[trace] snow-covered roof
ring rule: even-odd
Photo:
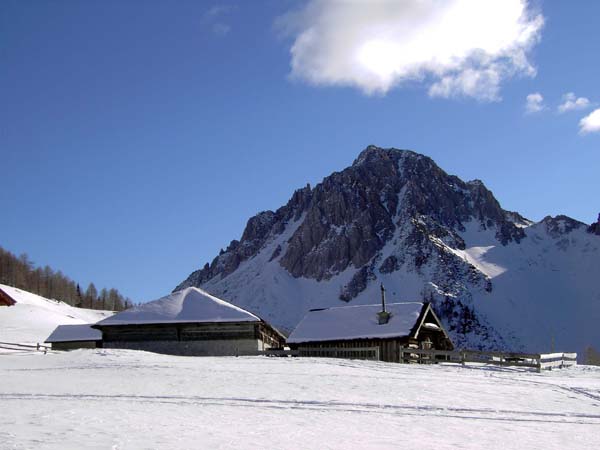
[[[245,310],[213,296],[198,288],[189,287],[156,300],[125,310],[97,323],[98,326],[139,324],[209,322],[236,322],[261,321],[259,317]]]
[[[45,342],[52,343],[63,342],[86,341],[97,341],[102,340],[102,335],[101,331],[93,328],[91,328],[91,324],[83,324],[81,325],[61,325],[56,328],[46,340]]]
[[[329,341],[353,339],[382,338],[388,338],[408,336],[415,325],[425,304],[416,302],[396,303],[386,305],[386,310],[392,315],[386,324],[379,324],[377,314],[381,309],[381,304],[335,307],[326,309],[309,311],[287,339],[287,343],[297,343],[321,341]]]

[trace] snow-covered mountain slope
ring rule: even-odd
[[[581,352],[589,345],[600,347],[600,257],[599,224],[587,225],[564,216],[548,217],[536,224],[513,212],[504,210],[480,180],[466,182],[445,173],[430,158],[407,150],[386,149],[370,146],[362,152],[351,166],[326,178],[314,188],[308,186],[295,192],[288,204],[275,211],[262,212],[249,220],[240,241],[234,240],[213,262],[194,272],[175,289],[196,285],[217,296],[249,310],[283,329],[291,330],[309,309],[352,304],[371,304],[379,302],[379,282],[385,283],[390,302],[430,300],[458,347],[469,347],[537,351],[564,350]]]
[[[0,342],[36,344],[43,343],[46,339],[58,325],[94,323],[110,316],[115,313],[108,311],[92,310],[74,307],[62,302],[45,298],[23,290],[0,284],[0,288],[17,302],[11,306],[0,306]]]
[[[466,233],[465,240],[471,244],[463,251],[468,260],[480,270],[489,272],[493,288],[489,293],[475,293],[474,300],[478,310],[493,320],[494,325],[501,335],[515,335],[524,348],[537,351],[572,350],[582,354],[587,346],[600,347],[600,260],[600,238],[587,232],[585,225],[563,216],[555,218],[549,217],[524,229],[526,238],[518,244],[498,245],[488,233],[475,230]]]

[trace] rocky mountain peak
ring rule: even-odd
[[[554,217],[550,216],[546,216],[541,222],[544,226],[548,234],[553,237],[558,237],[567,233],[569,233],[576,229],[587,226],[581,222],[564,215],[558,215]]]
[[[389,273],[406,262],[406,255],[390,255],[383,261],[379,261],[381,250],[396,236],[402,235],[406,246],[411,247],[412,261],[407,262],[417,267],[422,266],[436,251],[431,248],[433,240],[439,240],[460,249],[465,246],[458,233],[464,229],[464,224],[476,220],[482,228],[493,228],[499,241],[505,245],[511,241],[519,241],[524,235],[517,223],[522,218],[517,214],[504,211],[491,193],[479,179],[467,183],[443,171],[430,158],[412,151],[370,145],[360,153],[352,165],[340,172],[334,172],[312,189],[309,185],[294,192],[287,204],[276,211],[264,211],[249,219],[240,241],[232,241],[228,248],[202,269],[193,273],[180,287],[198,285],[217,276],[223,278],[236,270],[241,263],[257,254],[269,240],[282,233],[290,224],[303,218],[285,244],[277,247],[271,256],[292,276],[325,281],[351,267],[361,269],[342,296],[349,300],[365,287],[375,268]]]
[[[358,157],[354,161],[352,166],[356,167],[358,166],[372,164],[380,164],[385,162],[396,163],[401,159],[406,157],[421,158],[428,158],[410,150],[404,150],[392,148],[382,148],[374,145],[370,145],[359,153]]]
[[[600,236],[600,214],[599,212],[597,222],[594,223],[589,226],[587,231],[592,234],[594,234]]]

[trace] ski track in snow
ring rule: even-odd
[[[401,439],[403,448],[519,449],[524,447],[559,449],[592,448],[600,429],[600,368],[582,366],[539,374],[522,369],[468,365],[464,367],[453,365],[421,366],[350,360],[248,357],[201,358],[179,357],[121,350],[81,350],[67,353],[4,355],[0,360],[0,405],[8,412],[0,425],[0,449],[112,448],[116,449],[161,448],[255,448],[258,442],[262,448],[397,448]]]
[[[183,405],[222,406],[232,407],[315,410],[320,411],[336,411],[356,413],[395,414],[461,418],[466,419],[558,423],[589,424],[600,425],[600,415],[535,411],[503,410],[484,408],[462,408],[385,404],[353,403],[329,401],[271,400],[273,399],[182,396],[133,396],[124,394],[106,395],[84,394],[40,394],[10,393],[0,395],[0,400],[24,400],[109,401],[116,401],[144,403],[163,403]],[[580,419],[591,419],[586,422]],[[574,390],[571,392],[582,393]]]

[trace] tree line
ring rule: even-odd
[[[25,253],[18,256],[0,247],[0,283],[28,291],[46,298],[59,300],[73,306],[82,308],[120,311],[132,306],[132,301],[120,294],[118,290],[113,288],[107,289],[103,287],[99,292],[92,282],[83,292],[79,284],[63,274],[60,270],[56,271],[48,266],[37,268]]]

